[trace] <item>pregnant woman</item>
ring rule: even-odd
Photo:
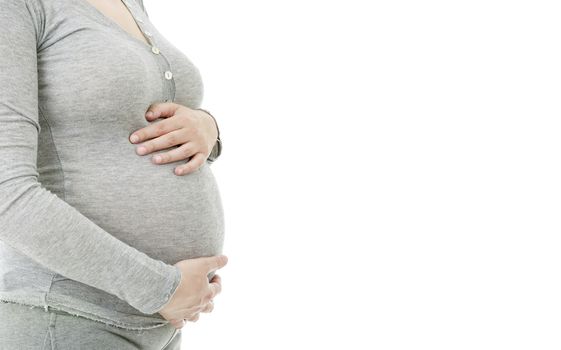
[[[220,153],[221,146],[217,122],[211,114],[200,108],[203,95],[203,85],[199,71],[187,57],[163,37],[150,21],[141,0],[0,0],[0,232],[0,349],[179,349],[185,320],[196,321],[200,312],[212,312],[212,299],[221,291],[221,281],[216,271],[226,265],[227,259],[222,253],[224,234],[223,210],[219,190],[210,166]]]

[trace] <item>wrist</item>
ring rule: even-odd
[[[213,122],[214,127],[215,125],[216,132],[217,134],[216,139],[220,139],[220,133],[217,121],[216,120],[212,114],[206,110],[201,108],[196,108],[195,110],[201,111],[208,115]]]
[[[200,108],[195,108],[195,109],[203,112],[209,115],[214,122],[217,132],[217,136],[215,141],[213,145],[212,151],[207,159],[211,163],[219,157],[222,151],[222,142],[220,138],[220,131],[216,119],[211,113],[204,109]]]

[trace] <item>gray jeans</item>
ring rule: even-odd
[[[90,350],[138,350],[179,350],[181,346],[181,331],[168,324],[156,328],[144,330],[129,330],[104,323],[77,316],[58,310],[51,309],[47,311],[43,308],[2,301],[0,301],[0,350],[29,350],[33,349],[42,350],[67,350],[71,349]]]

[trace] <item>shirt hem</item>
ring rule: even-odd
[[[30,296],[30,298],[25,298],[5,295],[7,294],[0,292],[0,302],[5,302],[18,304],[28,306],[31,308],[38,307],[42,308],[46,312],[57,310],[76,316],[85,318],[94,321],[129,330],[143,330],[152,329],[165,326],[168,323],[159,323],[152,325],[144,325],[142,326],[134,325],[109,319],[102,316],[80,310],[63,304],[50,301],[49,304],[45,302],[46,298],[42,297],[36,297]],[[46,293],[42,295],[46,295]]]

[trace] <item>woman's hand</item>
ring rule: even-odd
[[[129,141],[134,144],[144,142],[136,148],[137,154],[144,155],[178,145],[181,145],[167,152],[160,153],[151,158],[154,164],[164,164],[192,157],[188,162],[175,168],[175,175],[184,175],[196,170],[203,164],[210,155],[215,144],[218,134],[217,126],[214,120],[208,113],[171,102],[153,104],[148,108],[145,117],[148,121],[153,121],[159,118],[166,118],[136,131],[130,135]]]
[[[225,266],[228,260],[225,255],[214,256],[183,260],[174,265],[180,268],[182,274],[180,283],[176,290],[166,305],[161,309],[158,312],[176,328],[181,328],[184,324],[183,320],[188,320],[194,322],[198,320],[200,312],[211,312],[213,308],[212,299],[222,291],[221,278],[215,274],[209,283],[208,276],[209,273]]]
[[[188,319],[178,319],[170,320],[171,325],[177,329],[181,329],[185,325],[186,321],[197,322],[199,318],[200,313],[197,313]],[[208,313],[212,312],[214,308],[214,303],[212,298],[207,304],[206,308],[199,312]],[[217,274],[215,274],[211,280],[210,283],[217,283],[221,286],[221,277]]]

